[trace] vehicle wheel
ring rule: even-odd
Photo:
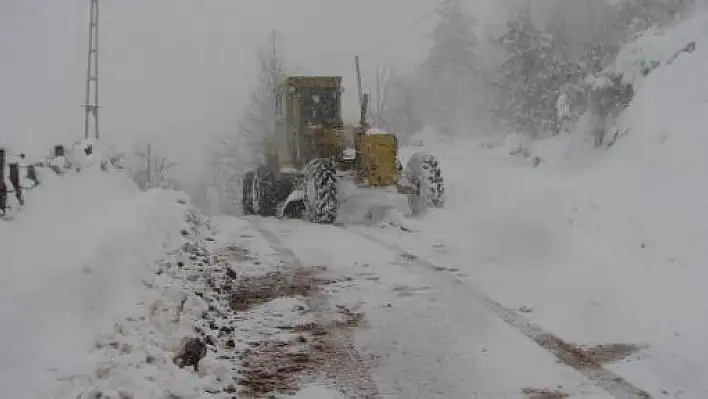
[[[445,200],[444,182],[438,160],[433,154],[419,152],[412,155],[408,162],[404,172],[409,181],[416,187],[416,193],[408,196],[411,210],[414,215],[419,214],[429,208],[443,208]]]
[[[274,180],[274,176],[264,167],[260,167],[254,171],[251,188],[251,197],[253,213],[263,216],[274,216],[276,212],[276,206],[274,197],[275,193]]]
[[[250,215],[254,213],[253,206],[253,200],[252,193],[253,183],[255,171],[248,171],[244,176],[242,184],[242,211],[244,215]]]
[[[308,220],[314,223],[332,224],[336,221],[338,209],[337,190],[337,185],[334,166],[328,160],[319,158],[308,162],[304,169],[305,212]]]

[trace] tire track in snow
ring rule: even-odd
[[[522,315],[496,301],[477,288],[461,280],[457,277],[451,276],[452,281],[460,288],[464,288],[466,294],[482,306],[494,314],[510,326],[553,355],[562,363],[574,369],[593,383],[617,399],[653,399],[648,392],[638,388],[622,377],[589,358],[578,358],[578,353],[562,339],[529,320]],[[405,256],[409,262],[427,270],[438,273],[445,269],[398,246],[384,242],[379,238],[364,232],[356,231],[345,225],[336,225],[341,229],[375,244]]]
[[[346,354],[344,364],[335,363],[330,366],[337,388],[343,391],[348,395],[352,397],[367,399],[383,398],[370,373],[369,368],[358,352],[354,343],[353,331],[348,329],[340,330],[334,328],[333,334],[335,347],[341,348]],[[266,239],[274,251],[289,265],[296,268],[303,268],[302,263],[292,250],[288,249],[276,235],[265,227],[258,219],[248,219],[254,229]],[[318,314],[331,314],[333,310],[325,294],[320,294],[306,300],[307,305]]]

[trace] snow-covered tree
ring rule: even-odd
[[[497,108],[498,115],[512,123],[518,131],[535,138],[543,131],[552,129],[557,119],[556,106],[563,76],[563,63],[553,45],[552,36],[537,26],[531,17],[530,9],[526,7],[525,11],[519,13],[507,23],[506,33],[498,40],[505,51],[505,58],[499,68]]]
[[[273,135],[275,124],[275,88],[286,72],[283,57],[280,51],[280,41],[276,31],[272,31],[268,44],[258,49],[259,71],[257,84],[250,98],[250,102],[245,111],[235,130],[218,139],[209,161],[208,167],[218,195],[220,211],[229,214],[237,214],[240,210],[241,188],[241,179],[247,170],[254,168],[263,163],[264,142]]]
[[[585,78],[601,69],[613,60],[622,42],[612,29],[611,19],[615,11],[614,6],[605,1],[595,0],[557,0],[544,11],[542,17],[546,19],[542,29],[550,35],[551,46],[554,51],[558,91],[556,98],[556,131],[564,130],[561,125],[569,129],[588,109],[588,88],[585,83]]]
[[[426,88],[426,97],[430,100],[426,110],[427,122],[439,129],[443,134],[452,135],[465,126],[473,123],[472,116],[475,112],[474,94],[479,85],[479,69],[475,52],[478,42],[473,30],[474,22],[467,14],[460,0],[445,0],[438,9],[439,20],[431,35],[433,43],[428,55],[421,68],[422,80]]]

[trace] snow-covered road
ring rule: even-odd
[[[465,280],[459,272],[424,262],[411,253],[400,252],[367,238],[369,228],[347,228],[313,225],[298,221],[257,220],[257,225],[275,235],[306,264],[325,266],[332,272],[352,279],[352,286],[330,293],[339,302],[344,301],[367,314],[368,328],[357,331],[356,338],[361,355],[373,359],[371,372],[383,397],[414,398],[530,398],[536,392],[582,398],[641,398],[641,392],[622,379],[614,380],[612,373],[595,364],[582,364],[590,359],[580,357],[569,348],[561,347],[538,336],[538,343],[528,336],[540,334],[524,324],[522,315],[497,305]]]

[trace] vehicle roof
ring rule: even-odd
[[[341,76],[288,76],[280,82],[279,87],[292,87],[297,89],[308,88],[336,88],[340,87],[342,78]]]

